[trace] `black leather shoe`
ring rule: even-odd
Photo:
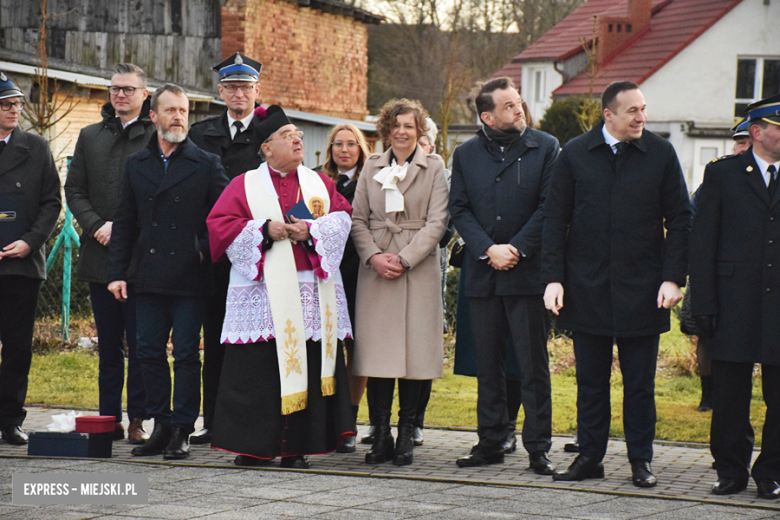
[[[164,459],[169,460],[175,460],[184,459],[189,456],[189,449],[188,434],[182,427],[173,427],[171,438],[167,446],[164,451]]]
[[[374,440],[374,434],[376,429],[374,425],[370,425],[368,430],[365,435],[364,434],[361,438],[361,444],[373,444]]]
[[[459,458],[456,462],[458,467],[476,467],[491,464],[498,464],[504,462],[504,450],[490,450],[478,444],[473,447],[470,454]]]
[[[533,469],[536,474],[541,475],[553,475],[555,472],[555,466],[550,460],[547,453],[544,451],[540,450],[530,454],[530,464],[529,469]]]
[[[424,429],[421,427],[414,427],[413,438],[414,447],[415,446],[422,446],[424,442]]]
[[[565,444],[564,447],[564,451],[570,453],[579,453],[579,448],[578,437],[579,436],[575,435],[571,442]]]
[[[270,460],[262,459],[246,455],[238,455],[234,460],[234,464],[238,466],[248,467],[255,466],[260,466],[267,465],[271,462]]]
[[[758,497],[772,500],[780,498],[780,484],[776,481],[768,479],[761,479],[757,481]]]
[[[354,453],[356,450],[356,445],[355,436],[350,436],[348,437],[343,437],[339,442],[336,449],[336,453]]]
[[[281,460],[281,467],[291,469],[307,469],[311,467],[307,460],[305,456],[292,456],[290,457],[283,457]]]
[[[151,456],[158,455],[164,452],[171,439],[171,425],[159,423],[155,420],[154,428],[149,438],[145,443],[134,448],[131,453],[135,456]]]
[[[22,430],[20,426],[11,426],[2,429],[2,437],[8,444],[15,445],[23,445],[28,444],[29,439],[26,433]]]
[[[212,440],[212,435],[209,429],[204,428],[199,431],[189,436],[189,443],[195,445],[210,444]]]
[[[553,480],[558,481],[581,481],[585,479],[591,479],[604,478],[604,467],[602,463],[589,458],[582,455],[578,455],[570,466],[565,470],[557,472],[553,474]]]
[[[742,482],[730,477],[725,477],[718,480],[712,487],[712,493],[716,495],[729,495],[738,493],[746,489],[747,485],[747,481]]]
[[[638,459],[631,462],[632,476],[632,482],[636,487],[648,488],[656,486],[657,480],[655,476],[653,475],[650,462],[640,459]]]

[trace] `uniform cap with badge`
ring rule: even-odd
[[[13,97],[24,97],[24,95],[18,86],[6,76],[4,72],[0,71],[0,100]]]
[[[745,109],[747,113],[746,119],[749,124],[754,124],[759,121],[763,121],[780,126],[780,93],[750,104]]]
[[[238,52],[211,69],[219,74],[219,78],[221,82],[241,81],[257,82],[262,64]]]

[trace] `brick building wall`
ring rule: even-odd
[[[367,114],[368,64],[367,50],[368,32],[366,24],[352,17],[327,13],[321,10],[301,6],[287,0],[228,0],[222,8],[222,55],[224,59],[239,51],[263,63],[260,79],[260,101],[266,104],[279,104],[286,108],[344,118],[361,119]]]

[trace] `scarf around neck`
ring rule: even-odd
[[[495,141],[500,147],[507,147],[519,139],[524,133],[515,127],[510,130],[506,131],[494,129],[487,125],[483,125],[483,130],[490,141]]]

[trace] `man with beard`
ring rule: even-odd
[[[117,64],[111,81],[109,102],[102,107],[103,121],[81,129],[64,188],[68,204],[82,230],[78,269],[79,279],[89,284],[91,302],[99,340],[99,409],[102,416],[116,416],[114,439],[121,439],[125,436],[122,424],[122,394],[125,378],[125,340],[127,345],[127,411],[130,422],[127,432],[130,444],[142,444],[148,437],[142,428],[145,415],[145,401],[143,380],[136,353],[135,272],[136,262],[131,262],[127,277],[127,302],[118,302],[107,289],[108,250],[114,218],[119,202],[122,175],[128,156],[142,150],[147,144],[155,128],[149,117],[149,105],[145,71],[133,64]]]
[[[125,168],[121,199],[114,222],[109,250],[108,290],[120,301],[127,301],[127,272],[137,243],[139,262],[135,284],[137,324],[137,354],[142,370],[146,394],[146,414],[154,419],[154,429],[146,444],[134,448],[133,455],[146,456],[164,453],[164,459],[183,459],[189,455],[188,435],[192,433],[200,408],[200,334],[207,295],[213,286],[206,218],[228,181],[218,156],[200,150],[187,138],[188,100],[183,90],[174,84],[165,84],[152,95],[149,115],[157,130],[145,149],[129,157]],[[173,409],[171,411],[171,381],[167,359],[167,343],[172,330],[174,369]]]
[[[218,92],[228,109],[220,116],[213,116],[194,123],[189,132],[190,139],[200,148],[219,156],[230,180],[248,171],[256,169],[263,161],[260,149],[262,142],[260,127],[261,118],[254,115],[259,91],[258,80],[262,65],[239,52],[212,68],[219,74]],[[214,412],[225,349],[220,340],[225,311],[231,264],[226,260],[214,265],[215,291],[208,299],[203,328],[203,429],[190,436],[190,444],[207,444],[211,442]]]
[[[550,475],[555,469],[547,454],[551,446],[551,387],[547,347],[548,319],[542,299],[542,286],[540,281],[541,211],[559,144],[554,137],[526,126],[521,98],[510,77],[493,78],[477,87],[473,97],[483,126],[475,137],[457,148],[454,155],[450,204],[451,217],[466,246],[464,265],[469,273],[465,291],[469,299],[471,324],[477,356],[478,372],[478,401],[477,405],[479,441],[470,454],[457,460],[459,468],[504,462],[503,446],[512,428],[508,415],[505,369],[507,337],[511,336],[520,368],[521,382],[521,399],[525,414],[522,436],[523,444],[530,456],[530,466],[537,474]]]

